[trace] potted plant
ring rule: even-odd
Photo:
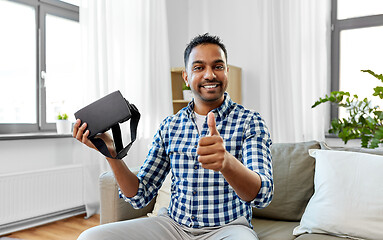
[[[63,114],[58,114],[57,119],[56,125],[56,129],[58,134],[70,134],[71,132],[71,123],[68,119],[68,115],[65,113]]]
[[[378,147],[380,143],[383,143],[383,113],[379,106],[372,106],[371,101],[366,98],[360,100],[356,94],[352,95],[348,92],[338,91],[332,91],[330,96],[326,95],[325,98],[321,98],[315,102],[312,108],[326,102],[330,102],[346,109],[349,114],[349,118],[336,119],[332,119],[331,126],[329,133],[335,134],[345,142],[346,144],[348,140],[359,138],[361,139],[361,147],[368,148],[374,148]],[[383,86],[374,87],[372,96],[378,97],[383,100]],[[379,75],[370,70],[362,70],[362,71],[370,74],[383,83],[383,74]]]
[[[183,91],[183,99],[186,101],[191,101],[193,97],[191,89],[188,85],[187,86],[185,82],[184,81],[182,89]]]

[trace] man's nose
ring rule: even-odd
[[[216,76],[212,68],[211,67],[207,67],[204,75],[204,79],[209,80],[215,79],[216,77]]]

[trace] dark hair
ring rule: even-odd
[[[187,46],[184,52],[184,59],[185,67],[187,67],[188,62],[190,54],[193,48],[199,45],[206,44],[215,44],[219,46],[223,51],[225,55],[226,60],[227,62],[227,52],[225,46],[222,42],[220,38],[217,36],[212,36],[207,33],[205,33],[205,34],[194,37]]]

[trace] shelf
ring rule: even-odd
[[[173,100],[173,103],[185,103],[187,104],[191,101],[181,100]]]

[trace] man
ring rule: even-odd
[[[168,209],[157,217],[138,219],[98,226],[84,232],[78,239],[228,239],[258,239],[251,226],[252,206],[263,208],[270,203],[273,192],[272,170],[270,149],[271,139],[264,122],[258,113],[248,110],[232,101],[225,91],[228,83],[227,51],[218,37],[205,34],[195,37],[189,44],[184,52],[185,68],[183,75],[184,81],[191,89],[194,97],[187,107],[181,110],[176,114],[165,119],[159,127],[146,160],[137,176],[131,172],[121,160],[107,158],[120,188],[121,196],[135,208],[143,208],[155,197],[167,174],[171,174],[172,181],[171,192],[171,201]],[[86,123],[81,126],[79,119],[74,126],[73,136],[89,146],[95,148],[87,138],[89,132],[85,131]],[[100,136],[107,144],[110,151],[115,154],[113,141],[106,133]]]

